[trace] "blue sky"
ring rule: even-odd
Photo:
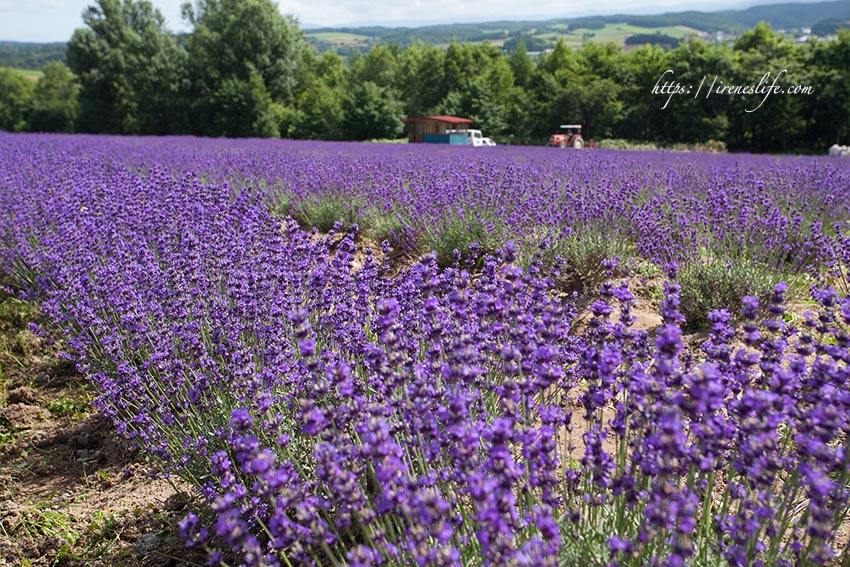
[[[632,2],[609,0],[538,0],[534,2],[521,2],[502,0],[412,0],[408,1],[388,0],[287,0],[279,3],[280,12],[297,16],[302,24],[326,26],[378,24],[416,26],[436,23],[477,22],[504,19],[540,19],[614,13],[659,13],[663,11],[737,9],[755,4],[773,3],[765,0],[743,4],[732,0],[699,0],[691,2],[679,0],[636,0]],[[81,13],[94,0],[0,0],[0,40],[25,41],[66,41],[81,23]],[[153,4],[162,12],[172,30],[183,30],[185,26],[180,17],[180,8],[184,0],[153,0]]]

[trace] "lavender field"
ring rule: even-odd
[[[0,135],[0,275],[4,286],[42,311],[52,327],[65,332],[64,349],[98,394],[94,405],[166,472],[191,486],[194,503],[178,528],[187,545],[207,550],[212,565],[529,565],[801,566],[849,563],[847,513],[850,500],[850,165],[822,158],[503,147],[482,149],[345,143]],[[658,324],[637,324],[636,309],[654,312]]]

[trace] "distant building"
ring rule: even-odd
[[[423,116],[405,119],[408,138],[411,143],[423,143],[425,135],[434,134],[442,135],[447,133],[447,130],[467,130],[469,125],[473,123],[472,119],[450,116]]]

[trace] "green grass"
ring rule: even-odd
[[[556,280],[557,287],[565,291],[594,292],[599,285],[607,279],[609,271],[602,264],[604,260],[617,259],[617,268],[613,271],[615,276],[623,275],[621,270],[625,263],[637,255],[632,243],[613,233],[605,233],[594,230],[582,230],[554,241],[546,249],[539,252],[542,265],[546,270],[557,266],[561,274]]]
[[[735,316],[740,310],[742,296],[753,296],[758,298],[762,310],[766,309],[774,288],[779,282],[785,282],[788,286],[785,300],[791,300],[802,295],[809,282],[806,277],[779,272],[764,265],[748,262],[737,262],[726,264],[718,260],[689,264],[680,271],[678,280],[682,287],[680,294],[680,310],[686,319],[685,328],[689,330],[699,330],[709,327],[707,317],[711,310],[726,308]]]
[[[362,45],[367,43],[373,39],[371,37],[359,34],[340,32],[315,32],[306,34],[308,38],[312,38],[323,42],[340,45]]]
[[[0,303],[0,329],[7,327],[23,328],[38,317],[38,308],[34,303],[23,301],[10,296],[5,296]]]
[[[395,144],[405,144],[409,143],[409,139],[406,137],[402,138],[390,139],[387,138],[381,139],[373,139],[367,140],[367,143]]]
[[[55,399],[48,403],[47,410],[56,417],[74,417],[76,418],[84,416],[92,411],[91,402],[91,396],[86,392],[82,390],[74,395]]]
[[[103,558],[115,552],[120,541],[121,520],[111,512],[96,510],[93,519],[80,531],[78,520],[71,515],[54,509],[43,503],[25,506],[16,519],[5,528],[0,523],[0,530],[4,530],[8,536],[24,541],[38,542],[48,540],[57,540],[62,543],[52,556],[50,565],[61,565],[67,562],[86,562]]]
[[[11,368],[25,368],[30,365],[39,341],[27,327],[29,323],[35,321],[38,317],[38,308],[32,303],[20,300],[11,296],[0,294],[0,406],[5,405],[7,381],[4,377]]]
[[[295,205],[284,204],[278,204],[278,213],[289,214],[305,229],[316,228],[319,232],[326,233],[332,229],[336,223],[340,223],[340,231],[346,231],[354,224],[363,225],[364,218],[360,213],[361,205],[348,197],[334,195],[318,197],[319,200],[307,199]]]
[[[7,69],[13,72],[21,75],[35,82],[43,76],[43,71],[39,70],[22,69],[5,67],[0,67],[0,69]]]
[[[421,244],[409,229],[410,223],[399,213],[377,211],[373,209],[366,212],[366,235],[378,245],[386,241],[390,244],[393,254],[414,255],[420,251]]]
[[[8,536],[23,538],[33,541],[43,541],[47,539],[60,539],[63,543],[63,548],[73,546],[81,535],[76,531],[74,518],[67,514],[50,509],[44,504],[38,504],[24,509],[16,520],[9,525]]]
[[[552,32],[535,35],[538,37],[554,41],[561,37],[569,45],[577,47],[586,41],[613,42],[623,46],[627,37],[631,35],[644,34],[663,34],[680,39],[699,33],[695,29],[684,26],[643,27],[630,25],[623,23],[610,23],[599,29],[576,28],[562,33]],[[595,34],[586,40],[584,34]]]
[[[459,253],[462,264],[468,259],[473,257],[480,262],[481,255],[495,253],[504,242],[503,236],[505,231],[497,219],[487,219],[484,215],[470,210],[465,213],[463,217],[452,216],[441,226],[431,228],[427,235],[426,248],[435,252],[438,265],[445,267],[453,265],[455,261],[455,249]]]
[[[5,417],[0,416],[0,446],[8,445],[13,443],[17,439],[19,431],[18,428],[14,427]],[[0,404],[1,407],[6,404]]]
[[[497,47],[503,47],[506,41],[507,40],[499,38],[501,39],[490,39],[475,41],[465,42],[474,45],[482,45],[486,43],[492,46]],[[451,44],[441,44],[447,47]]]

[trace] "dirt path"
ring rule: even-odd
[[[117,566],[131,567],[204,565],[204,557],[186,551],[176,534],[176,524],[185,512],[185,498],[166,480],[155,476],[155,469],[125,442],[114,435],[110,424],[91,409],[92,394],[70,363],[58,359],[59,342],[34,335],[26,326],[40,319],[37,310],[30,304],[0,294],[0,567]]]

